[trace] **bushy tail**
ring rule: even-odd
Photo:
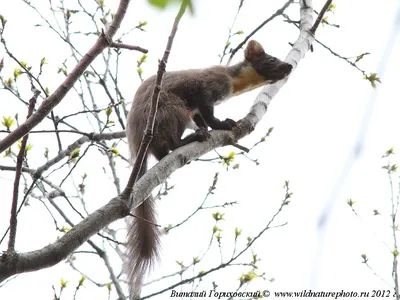
[[[160,242],[160,232],[158,228],[155,224],[156,220],[155,199],[150,195],[142,204],[133,211],[133,215],[137,217],[131,217],[128,227],[127,248],[127,261],[128,271],[127,269],[129,284],[130,300],[134,300],[139,298],[143,279],[146,274],[158,256],[158,250]],[[139,178],[143,176],[147,169],[147,154],[138,177]]]

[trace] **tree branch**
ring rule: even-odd
[[[28,137],[26,134],[22,140],[20,149],[17,158],[15,177],[14,184],[13,197],[11,210],[10,223],[10,232],[7,253],[10,254],[14,253],[15,249],[15,244],[17,225],[17,207],[18,203],[19,187],[20,179],[22,172],[22,167],[26,151],[26,148]],[[27,119],[32,115],[37,98],[41,92],[35,89],[32,97],[29,101],[28,113],[27,114]]]
[[[318,15],[317,19],[316,19],[314,24],[310,30],[310,34],[311,32],[314,36],[317,29],[323,18],[325,13],[328,9],[330,5],[332,2],[332,0],[327,0],[325,4]]]
[[[130,50],[135,50],[144,53],[148,53],[148,50],[143,48],[139,46],[132,45],[121,43],[112,42],[110,46],[110,47],[117,48],[122,48]]]

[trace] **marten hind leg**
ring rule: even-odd
[[[169,154],[169,149],[167,144],[161,145],[157,145],[151,144],[150,147],[150,151],[153,156],[159,161],[164,157]]]

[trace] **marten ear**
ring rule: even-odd
[[[265,53],[263,48],[261,45],[261,44],[254,40],[250,40],[247,45],[246,49],[245,50],[245,59],[249,60],[249,61],[253,60],[251,59],[257,57],[260,55]]]

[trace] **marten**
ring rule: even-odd
[[[159,99],[153,135],[149,148],[140,172],[139,177],[143,176],[147,169],[147,155],[151,154],[159,161],[173,150],[194,141],[202,142],[209,137],[208,129],[230,130],[237,125],[234,120],[228,119],[221,121],[214,116],[214,106],[232,97],[266,84],[274,83],[288,76],[292,70],[292,66],[266,53],[261,45],[256,40],[250,40],[244,52],[244,61],[231,66],[214,66],[207,68],[166,72],[163,77]],[[130,289],[130,299],[139,298],[143,277],[159,254],[160,230],[154,225],[156,216],[154,199],[150,195],[141,205],[134,210],[133,214],[139,217],[132,220],[128,229],[127,252],[127,270]],[[151,98],[154,88],[156,78],[155,74],[143,82],[137,91],[127,120],[126,133],[131,156],[133,162],[138,152],[145,129],[151,106]],[[193,121],[197,128],[194,133],[182,138],[185,129],[192,127]]]

